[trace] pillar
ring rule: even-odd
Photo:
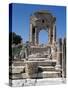
[[[27,60],[27,50],[25,48],[25,57]]]
[[[37,30],[36,34],[37,32],[37,46],[39,43],[39,31]]]
[[[29,37],[29,41],[32,42],[32,29],[33,27],[31,23],[30,24],[30,32]]]
[[[64,38],[62,42],[62,77],[65,78],[66,78],[66,38]]]
[[[53,27],[53,45],[56,41],[56,26],[54,22]]]
[[[48,32],[48,43],[51,44],[51,27],[47,28],[49,29]]]
[[[57,52],[57,58],[56,69],[61,69],[62,65],[62,41],[61,37],[58,41]]]
[[[35,28],[36,27],[32,26],[32,43],[34,46],[35,42],[35,35],[36,37],[35,32]]]
[[[38,39],[37,28],[35,26],[35,45],[39,44],[38,43]]]

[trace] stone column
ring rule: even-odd
[[[30,24],[30,32],[29,37],[29,41],[32,42],[32,29],[33,27],[31,23]]]
[[[25,48],[25,57],[27,60],[27,50]]]
[[[66,78],[66,39],[64,38],[62,42],[62,77],[65,78]]]
[[[37,44],[38,46],[39,42],[38,38],[39,40],[39,36],[38,29],[36,33],[37,33]]]
[[[61,69],[62,65],[62,41],[61,37],[58,41],[57,54],[57,58],[56,69]]]
[[[35,45],[37,45],[37,28],[35,26]]]
[[[54,22],[53,27],[53,45],[56,41],[56,26]]]
[[[48,32],[48,42],[50,45],[51,41],[51,27],[47,28],[49,29]]]

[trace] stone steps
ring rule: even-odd
[[[25,66],[16,66],[9,68],[9,72],[13,74],[22,73],[24,72],[25,68]]]
[[[24,59],[22,60],[17,60],[12,62],[13,65],[16,66],[24,66],[25,65],[24,61],[26,60]]]
[[[9,76],[9,78],[13,80],[22,79],[26,79],[26,73],[21,74],[23,73],[15,73]]]
[[[42,71],[54,71],[56,69],[52,66],[39,66],[40,69],[42,69]]]
[[[14,79],[12,80],[17,79],[27,79],[25,78],[29,79],[29,78],[33,79],[37,79],[50,78],[60,78],[61,76],[61,72],[59,71],[46,71],[39,73],[35,73],[27,77],[26,74],[27,73],[21,73],[23,74],[20,73],[12,74],[12,77],[10,74],[10,79]]]
[[[45,71],[41,73],[36,74],[38,73],[36,73],[31,75],[30,78],[35,79],[35,78],[39,79],[46,78],[60,78],[61,76],[61,72],[59,71]]]
[[[38,66],[55,66],[56,64],[56,60],[46,60],[42,58],[40,59],[37,58],[35,61],[35,59],[33,60],[29,60],[25,62],[28,63],[38,63]]]
[[[10,77],[11,79],[24,79],[24,78],[27,78],[28,79],[28,78],[33,78],[34,79],[38,78],[39,80],[40,78],[58,78],[61,77],[61,71],[60,70],[57,70],[55,69],[55,65],[56,65],[56,60],[40,60],[40,61],[38,61],[36,60],[36,61],[33,61],[32,60],[30,61],[29,60],[24,62],[24,64],[27,64],[27,65],[33,65],[30,67],[30,70],[32,70],[31,72],[33,72],[32,74],[29,75],[26,75],[30,73],[27,71],[27,74],[25,72],[23,72],[24,71],[25,66],[13,66],[12,69],[10,69],[10,74],[12,73],[12,75],[10,75]],[[36,68],[40,68],[41,69],[41,73],[39,69],[39,72],[37,73],[37,72],[33,72],[34,68],[36,69]],[[20,62],[18,61],[18,63],[22,63],[22,61]],[[37,67],[35,66],[34,65],[37,64]],[[33,68],[31,69],[31,67]],[[43,58],[42,58],[43,59]],[[12,70],[12,71],[11,71]],[[34,74],[33,74],[34,73]]]
[[[59,71],[44,71],[43,73],[43,77],[46,78],[58,78],[60,76],[61,72]]]
[[[36,53],[41,52],[39,53],[44,52],[46,51],[47,53],[48,49],[49,48],[38,48],[34,47],[36,48],[30,48],[30,49],[32,53]]]

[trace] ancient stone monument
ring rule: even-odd
[[[30,45],[28,52],[29,53],[28,56],[28,61],[26,61],[27,63],[27,69],[26,71],[28,74],[28,76],[26,77],[31,78],[41,78],[41,73],[42,73],[42,78],[58,78],[64,76],[62,77],[66,76],[61,74],[63,74],[63,72],[65,72],[63,68],[62,67],[66,66],[62,64],[65,64],[62,62],[65,62],[65,59],[63,59],[62,55],[64,51],[62,51],[63,46],[62,43],[62,39],[60,38],[57,43],[56,38],[57,38],[56,35],[56,17],[55,17],[50,13],[47,11],[37,11],[39,12],[35,12],[30,18],[30,33],[29,37]],[[43,46],[40,46],[39,41],[39,33],[42,29],[46,30],[47,33],[48,31],[48,43]],[[40,70],[43,72],[40,72],[38,71]],[[37,64],[36,66],[34,65]],[[28,68],[29,67],[30,65],[30,68]],[[37,75],[38,72],[38,77]],[[35,72],[36,70],[36,74]]]
[[[43,29],[48,31],[45,32],[48,32],[48,43],[51,44],[55,44],[56,42],[56,24],[55,26],[56,19],[52,14],[47,11],[37,11],[39,12],[35,12],[34,15],[33,14],[30,18],[30,42],[34,45],[38,45],[39,43],[38,39],[39,35],[39,32]]]
[[[13,65],[18,64],[19,68],[18,66],[17,69],[13,67],[12,69],[12,73],[14,73],[12,78],[14,79],[19,78],[23,78],[28,79],[28,78],[32,79],[51,78],[66,78],[66,39],[64,38],[65,39],[59,38],[57,41],[56,30],[56,17],[52,15],[49,11],[45,11],[41,10],[43,11],[38,11],[34,13],[30,16],[30,25],[29,40],[29,44],[25,50],[24,52],[23,49],[21,53],[22,57],[23,58],[19,58],[21,59],[17,61],[13,61]],[[47,45],[46,42],[43,46],[39,44],[39,33],[43,28],[48,34],[48,41]],[[19,72],[19,76],[17,76],[18,74]],[[24,55],[25,57],[22,56]],[[16,74],[16,78],[15,76]]]

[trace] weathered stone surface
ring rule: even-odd
[[[23,60],[15,60],[12,62],[13,66],[13,67],[10,68],[10,73],[12,70],[12,76],[10,76],[14,79],[19,79],[23,78],[30,79],[28,78],[32,79],[31,78],[35,79],[46,78],[62,78],[60,77],[66,78],[66,41],[64,38],[63,43],[61,37],[57,42],[56,38],[57,40],[56,33],[56,18],[50,13],[46,11],[37,11],[39,12],[35,12],[30,18],[30,30],[29,35],[30,33],[29,38],[29,45],[25,50],[25,59],[21,58]],[[40,45],[39,42],[39,33],[42,29],[46,30],[46,31],[48,34],[48,43],[44,45]],[[24,70],[25,68],[25,72]]]

